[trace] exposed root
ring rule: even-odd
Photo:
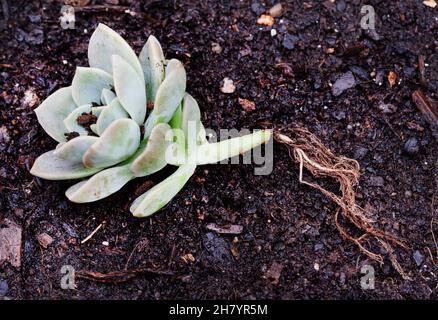
[[[290,157],[299,163],[300,168],[299,173],[299,180],[300,182],[318,190],[336,203],[339,207],[334,216],[335,224],[342,236],[356,244],[360,251],[372,259],[383,265],[383,258],[380,254],[373,252],[365,246],[368,240],[373,239],[377,240],[386,251],[389,259],[394,267],[404,279],[411,280],[399,264],[390,243],[393,243],[407,249],[407,245],[394,236],[374,227],[374,221],[367,216],[364,209],[360,207],[356,204],[355,193],[354,188],[358,183],[360,175],[360,168],[359,164],[356,160],[333,154],[328,148],[323,145],[317,137],[304,128],[295,128],[291,130],[294,140],[280,133],[275,133],[274,137],[277,142],[287,145]],[[339,196],[325,189],[317,184],[303,180],[303,171],[305,167],[314,177],[328,177],[336,179],[340,186],[341,195]],[[339,220],[339,213],[346,220],[350,222],[359,230],[363,233],[360,237],[356,237],[349,233]]]
[[[96,272],[83,270],[77,272],[76,275],[77,278],[87,279],[88,280],[97,282],[116,283],[120,283],[125,282],[141,274],[147,274],[163,276],[171,276],[175,274],[170,271],[157,270],[149,268],[142,267],[140,268],[132,269],[130,270],[116,271],[105,273]]]

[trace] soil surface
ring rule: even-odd
[[[274,5],[274,1],[96,1],[76,0],[74,5],[86,5],[76,10],[75,29],[62,29],[59,22],[62,1],[8,1],[9,20],[0,38],[0,233],[17,242],[18,250],[5,255],[0,263],[0,298],[25,299],[103,299],[236,298],[240,299],[365,298],[438,298],[437,246],[433,238],[438,231],[433,198],[436,193],[438,144],[431,126],[412,100],[411,94],[419,88],[432,101],[436,101],[438,92],[438,9],[424,5],[422,1],[283,1],[283,11],[271,27],[257,24],[258,17]],[[410,249],[395,248],[398,260],[412,281],[402,279],[386,257],[384,266],[369,260],[354,244],[341,237],[333,221],[337,206],[319,192],[298,182],[298,165],[292,162],[285,146],[274,143],[274,172],[264,176],[254,175],[254,165],[210,165],[197,168],[195,174],[169,205],[152,217],[140,220],[132,217],[128,209],[134,198],[173,171],[172,167],[150,177],[134,180],[113,196],[91,204],[72,204],[63,195],[72,182],[43,181],[30,175],[29,170],[35,158],[57,145],[39,125],[33,111],[53,90],[70,85],[76,66],[87,66],[87,48],[89,37],[100,21],[122,34],[138,54],[149,35],[154,34],[159,39],[168,58],[176,57],[184,63],[188,77],[188,92],[196,98],[201,108],[204,125],[209,128],[284,128],[300,125],[307,128],[321,139],[332,151],[358,160],[361,166],[360,186],[356,188],[359,203],[376,222],[376,226],[405,240]],[[105,283],[78,277],[75,290],[61,289],[62,268],[70,264],[82,277],[89,272],[118,272]],[[363,4],[372,4],[376,14],[375,31],[361,29],[361,8]],[[364,290],[361,286],[361,267],[367,263],[375,268],[375,289]],[[238,235],[221,234],[206,227],[212,223],[219,226],[236,225],[243,227]],[[237,89],[228,95],[220,90],[225,76],[232,79]],[[333,192],[338,192],[338,184],[329,180],[317,181]],[[103,225],[88,242],[80,244],[99,224]],[[369,243],[371,249],[381,251],[377,243]]]

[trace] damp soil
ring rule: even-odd
[[[283,1],[283,11],[272,27],[257,25],[257,18],[276,3],[269,1],[77,1],[73,4],[86,6],[76,10],[75,29],[61,29],[59,20],[62,1],[9,1],[9,19],[0,37],[0,229],[13,222],[21,228],[21,260],[14,266],[7,260],[0,265],[0,298],[25,299],[69,298],[78,299],[222,299],[393,298],[438,298],[437,247],[433,236],[438,235],[433,198],[436,193],[438,144],[431,126],[412,100],[412,93],[419,88],[432,102],[438,99],[438,8],[427,7],[422,1]],[[254,165],[211,165],[199,167],[182,191],[161,211],[149,218],[136,220],[128,211],[134,198],[174,170],[167,167],[162,173],[132,181],[117,193],[104,200],[89,204],[71,204],[63,194],[72,181],[47,181],[33,177],[28,171],[36,157],[56,146],[39,125],[33,111],[52,91],[70,84],[76,66],[87,66],[87,46],[90,35],[100,21],[121,33],[138,54],[148,35],[153,34],[160,40],[167,57],[181,59],[188,74],[188,92],[198,100],[205,126],[217,130],[221,128],[274,128],[285,133],[294,126],[306,127],[334,152],[357,160],[361,168],[360,185],[356,187],[357,200],[378,227],[405,240],[410,249],[396,248],[397,259],[412,281],[402,279],[378,244],[370,242],[369,247],[386,257],[383,266],[369,260],[353,243],[341,237],[333,221],[337,206],[318,191],[298,182],[298,165],[292,162],[285,146],[275,143],[273,171],[268,175],[254,175]],[[363,4],[372,4],[377,16],[375,32],[360,28],[360,9]],[[75,290],[61,289],[61,268],[71,265],[83,277],[77,277]],[[361,288],[362,265],[371,265],[375,271],[375,289]],[[236,90],[226,95],[220,90],[225,77],[233,79]],[[314,180],[336,194],[340,187],[331,179]],[[238,234],[224,234],[211,227],[234,225]],[[113,273],[105,282],[97,282],[92,272]],[[99,224],[103,225],[88,242],[80,244]],[[424,58],[425,69],[418,63]]]

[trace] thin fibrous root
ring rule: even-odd
[[[411,280],[408,275],[404,272],[397,260],[390,242],[406,249],[407,245],[395,236],[385,232],[379,229],[374,226],[374,221],[367,216],[365,210],[356,204],[355,193],[354,188],[358,183],[360,175],[360,167],[358,161],[342,156],[338,156],[332,153],[328,148],[323,145],[319,139],[305,128],[298,127],[290,130],[293,139],[278,132],[274,133],[274,137],[277,142],[284,144],[288,147],[290,157],[299,163],[299,180],[300,182],[318,190],[336,203],[339,207],[334,216],[335,224],[341,235],[348,240],[353,242],[359,249],[362,252],[371,259],[383,265],[383,257],[379,254],[373,252],[365,247],[364,242],[369,238],[374,238],[383,248],[387,253],[389,259],[396,270],[405,280]],[[304,168],[308,170],[314,177],[327,177],[336,179],[339,184],[341,196],[339,196],[315,183],[304,180],[303,175]],[[359,230],[363,233],[360,237],[356,237],[350,234],[344,226],[342,226],[339,220],[339,213],[345,220],[350,222]]]

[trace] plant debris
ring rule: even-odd
[[[396,85],[397,75],[395,72],[391,71],[390,71],[387,78],[388,78],[388,81],[390,85],[390,87],[394,87]]]
[[[242,98],[238,98],[238,102],[245,112],[250,112],[255,110],[255,102],[252,101],[247,99]]]
[[[109,272],[105,273],[82,270],[75,273],[76,277],[93,281],[107,283],[120,283],[125,282],[133,278],[142,274],[147,274],[161,276],[171,276],[175,274],[171,271],[165,270],[159,270],[151,268],[143,267],[128,270],[118,271]]]
[[[266,277],[271,281],[271,283],[275,285],[279,283],[280,276],[283,269],[283,265],[277,262],[273,262],[272,264],[266,273]]]
[[[205,227],[209,230],[214,231],[220,234],[235,234],[233,235],[241,234],[243,230],[243,227],[240,225],[231,225],[219,226],[214,223],[210,223]]]

